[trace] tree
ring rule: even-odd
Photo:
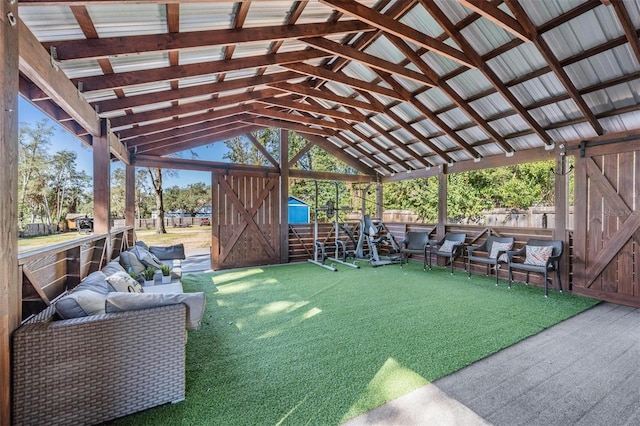
[[[51,156],[49,170],[49,185],[48,185],[50,196],[49,205],[53,207],[55,221],[62,221],[66,213],[72,213],[76,212],[75,208],[80,200],[88,196],[86,189],[89,185],[92,179],[83,171],[78,171],[76,167],[77,153],[67,150],[63,150],[56,153]]]
[[[211,203],[211,188],[200,181],[196,183],[190,184],[185,188],[180,188],[176,186],[169,188],[165,191],[165,204],[169,210],[178,211],[178,210],[188,214],[193,217],[204,207]]]
[[[54,127],[47,125],[48,120],[44,119],[35,123],[34,127],[27,123],[21,123],[19,131],[19,184],[19,219],[22,224],[25,220],[25,216],[30,215],[32,223],[36,216],[42,216],[43,210],[47,177],[45,168],[49,161],[48,151],[50,143],[50,139],[54,133]]]
[[[156,208],[158,213],[156,221],[156,234],[165,234],[166,232],[164,221],[165,213],[164,209],[163,190],[163,174],[162,169],[158,168],[147,168],[147,171],[151,180],[152,186],[154,192],[156,203]]]

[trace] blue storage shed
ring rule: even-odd
[[[288,214],[289,224],[310,223],[310,206],[303,201],[293,196],[288,196]]]

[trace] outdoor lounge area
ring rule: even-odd
[[[374,424],[619,425],[640,423],[640,276],[636,261],[640,256],[640,3],[635,0],[243,0],[125,1],[13,0],[0,2],[0,348],[0,424]],[[18,238],[25,188],[21,175],[25,137],[18,109],[23,101],[38,109],[91,151],[92,230],[68,242],[19,253]],[[163,259],[151,250],[136,250],[136,172],[142,170],[200,172],[210,189],[210,222],[195,231],[211,233],[205,252],[174,252]],[[554,215],[527,225],[458,214],[460,176],[503,167],[545,162],[546,200]],[[339,183],[359,188],[362,205],[343,227],[354,232],[342,242],[345,266],[316,250],[338,245]],[[287,203],[298,181],[316,182],[314,223],[290,223]],[[252,151],[241,161],[216,161],[191,155],[193,150],[231,140],[246,142]],[[433,215],[382,221],[390,193],[395,205],[435,205]],[[115,165],[122,169],[122,224],[115,227],[112,176]],[[335,187],[335,201],[319,206],[317,181]],[[534,205],[504,204],[479,197],[486,210],[501,206],[518,214]],[[422,181],[424,191],[391,192],[390,186]],[[157,265],[148,272],[147,292],[136,281],[150,268],[145,262]],[[383,240],[402,242],[392,249],[372,247]],[[340,167],[310,160],[330,156]],[[499,188],[505,183],[496,178],[482,184]]]

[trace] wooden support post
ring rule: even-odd
[[[568,173],[566,156],[562,155],[558,155],[555,162],[555,177],[554,181],[555,191],[555,225],[552,236],[554,240],[560,240],[564,242],[564,252],[560,261],[560,265],[561,280],[563,284],[563,290],[570,290],[569,285],[569,270],[570,262],[569,251],[570,249],[567,231],[568,205]],[[558,282],[554,276],[554,288],[558,289]]]
[[[382,219],[383,215],[383,186],[380,182],[376,186],[376,210],[375,217],[381,219]]]
[[[439,172],[438,177],[438,221],[436,230],[437,240],[443,239],[446,233],[447,213],[447,197],[448,199],[447,175],[444,166],[442,166]]]
[[[93,136],[93,164],[94,168],[93,172],[94,190],[94,234],[108,234],[110,230],[110,157],[108,131],[109,132],[107,119],[101,119],[102,136]]]
[[[135,196],[136,192],[135,179],[135,166],[130,164],[125,164],[125,226],[130,226],[135,227]],[[134,232],[131,231],[126,234],[127,241],[129,244],[133,244]]]
[[[288,263],[289,259],[289,249],[288,238],[289,232],[288,201],[289,193],[288,189],[289,179],[289,153],[288,130],[284,129],[280,129],[280,151],[279,153],[280,179],[280,259],[281,263]]]
[[[20,325],[21,311],[21,292],[19,276],[17,235],[18,225],[17,185],[18,179],[18,71],[19,65],[18,6],[17,2],[1,1],[0,6],[0,87],[0,257],[0,425],[11,425],[11,360],[10,343],[11,333]]]

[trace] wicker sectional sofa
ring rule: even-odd
[[[162,404],[182,401],[185,397],[185,347],[188,329],[197,329],[204,307],[204,293],[170,294],[130,293],[111,289],[106,290],[102,313],[95,314],[86,308],[86,315],[70,319],[61,312],[62,300],[71,303],[68,296],[79,298],[78,291],[87,282],[90,286],[98,277],[100,293],[107,282],[100,277],[105,277],[122,267],[116,260],[111,262],[100,271],[89,275],[77,288],[61,297],[52,305],[17,329],[12,336],[12,422],[16,425],[84,425],[97,424]],[[90,308],[100,303],[86,303]]]
[[[17,425],[83,425],[96,424],[165,403],[181,401],[185,396],[185,375],[186,307],[183,303],[142,310],[98,315],[66,320],[51,321],[52,312],[44,312],[39,320],[22,326],[13,333],[13,423]]]

